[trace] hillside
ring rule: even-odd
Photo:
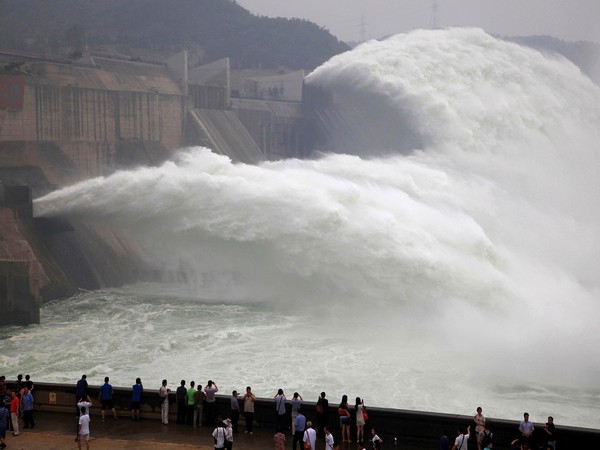
[[[86,42],[91,50],[113,46],[146,49],[161,52],[171,52],[190,46],[202,49],[204,63],[229,56],[234,67],[242,68],[261,67],[286,67],[292,69],[312,69],[336,54],[348,50],[347,46],[321,27],[306,20],[262,17],[256,16],[230,0],[0,0],[0,47],[42,52],[48,55],[74,54],[82,50]]]
[[[565,41],[549,36],[538,36],[516,37],[504,38],[520,44],[529,46],[545,53],[555,53],[563,56],[568,59],[580,68],[582,72],[592,79],[596,84],[600,84],[600,44],[585,41],[571,42]]]

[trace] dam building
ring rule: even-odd
[[[118,169],[161,164],[177,149],[189,146],[202,146],[229,157],[235,163],[255,164],[266,160],[307,157],[309,153],[307,130],[311,127],[303,103],[303,71],[289,73],[231,72],[228,58],[203,65],[190,59],[185,51],[173,56],[161,65],[86,55],[78,61],[50,61],[41,57],[0,51],[0,298],[1,324],[23,324],[39,322],[39,307],[42,302],[71,295],[81,289],[92,289],[165,276],[153,267],[133,240],[104,225],[87,221],[35,218],[30,201],[53,190],[88,178],[107,175]]]

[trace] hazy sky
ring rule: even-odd
[[[490,33],[507,36],[544,34],[567,40],[586,40],[600,42],[600,0],[437,0],[437,25],[442,28],[452,26],[474,26],[482,28]],[[354,41],[405,32],[417,28],[431,28],[434,22],[433,5],[436,0],[236,0],[239,4],[255,14],[273,17],[296,17],[310,20],[326,28],[340,39],[346,41]]]

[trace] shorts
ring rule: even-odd
[[[80,440],[83,441],[89,441],[90,439],[90,434],[80,434],[79,437]]]
[[[103,400],[102,403],[101,409],[104,411],[108,410],[106,409],[111,409],[114,407],[113,400],[111,399],[107,400]]]
[[[131,409],[134,410],[139,410],[141,405],[141,401],[132,401],[131,404]]]
[[[346,416],[341,416],[339,417],[340,423],[340,425],[350,425],[350,417]]]

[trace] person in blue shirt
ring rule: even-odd
[[[23,411],[24,428],[34,428],[35,426],[33,415],[34,398],[29,389],[26,386],[23,390],[23,394],[21,399],[21,403]]]
[[[105,413],[107,409],[111,409],[113,413],[115,421],[118,418],[114,407],[113,396],[113,392],[112,385],[109,384],[109,377],[105,377],[104,384],[100,387],[99,394],[99,399],[101,402],[101,421],[104,421],[105,417]]]
[[[140,420],[140,414],[141,398],[143,391],[143,386],[140,378],[136,378],[136,383],[132,387],[132,398],[131,402],[132,416],[132,420]]]
[[[238,430],[238,425],[240,413],[240,406],[238,398],[238,394],[237,390],[233,390],[232,395],[230,399],[231,421],[232,427],[232,432],[237,434]]]
[[[302,445],[304,436],[304,432],[306,428],[306,418],[303,414],[301,408],[296,416],[295,425],[295,432],[293,438],[293,450],[296,450],[297,444],[299,441],[302,449]]]

